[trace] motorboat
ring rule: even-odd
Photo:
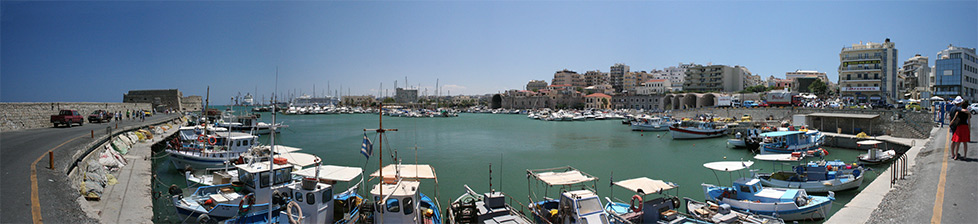
[[[835,199],[835,192],[829,191],[827,196],[811,196],[803,189],[790,189],[763,187],[758,178],[742,178],[734,180],[731,187],[702,184],[706,200],[715,201],[719,204],[728,204],[733,209],[743,212],[773,216],[787,221],[806,220],[817,220],[826,218]],[[703,164],[704,166],[714,171],[730,172],[737,171],[750,167],[753,163],[752,161],[722,161]]]
[[[646,177],[640,177],[612,183],[615,185],[635,193],[632,197],[630,203],[621,202],[617,202],[607,197],[604,197],[608,202],[604,208],[613,218],[612,223],[701,223],[705,224],[706,222],[687,217],[678,212],[680,208],[681,201],[675,196],[669,195],[653,198],[648,200],[644,199],[648,196],[660,195],[665,191],[678,187],[678,185],[671,182],[667,182],[660,180],[656,180]]]
[[[824,142],[824,134],[815,130],[809,130],[807,131],[781,131],[762,133],[761,132],[760,137],[763,141],[760,146],[763,153],[783,153],[802,152],[819,148]]]
[[[491,191],[486,193],[480,194],[472,190],[468,185],[464,185],[465,191],[461,196],[454,200],[450,206],[446,209],[448,213],[446,217],[446,223],[451,224],[463,223],[504,224],[530,224],[534,223],[524,215],[522,211],[509,206],[506,202],[506,195],[501,192]]]
[[[669,117],[649,117],[640,117],[638,118],[630,124],[632,131],[668,131],[671,126],[676,122]]]
[[[691,217],[711,223],[730,223],[753,224],[772,224],[785,223],[782,219],[770,216],[749,213],[732,210],[729,204],[719,204],[713,201],[700,202],[687,197],[685,197],[687,214]]]
[[[371,220],[375,223],[442,223],[437,200],[430,197],[420,192],[421,179],[433,179],[437,184],[437,177],[434,170],[430,165],[420,164],[390,164],[372,174],[371,177],[381,179],[381,183],[376,184],[370,189],[371,201],[367,207],[372,207],[362,212],[361,220]]]
[[[196,141],[188,143],[180,143],[172,144],[165,150],[168,154],[169,158],[175,169],[184,170],[188,168],[197,169],[216,168],[224,166],[226,162],[229,162],[238,158],[254,147],[258,146],[258,136],[245,133],[235,132],[217,132],[205,135],[203,134],[197,136]]]
[[[550,192],[561,192],[556,199],[543,196],[535,197],[536,192],[528,189],[531,193],[529,209],[533,214],[534,221],[538,223],[610,223],[611,216],[603,209],[601,201],[593,189],[596,183],[597,178],[567,165],[566,167],[532,170],[527,170],[528,180],[535,180],[545,184],[548,189],[556,187],[558,191],[546,191]],[[591,182],[591,186],[586,186],[587,182]],[[528,183],[528,188],[533,185]]]
[[[721,123],[697,121],[682,121],[669,127],[670,134],[672,135],[673,139],[698,139],[719,137],[725,135],[728,129],[726,125]]]
[[[857,142],[857,145],[861,146],[865,145],[872,146],[868,149],[866,154],[862,154],[857,157],[860,162],[871,164],[878,164],[883,163],[892,159],[896,156],[895,150],[885,150],[878,147],[878,145],[884,143],[876,140],[865,140]]]
[[[813,161],[803,165],[794,166],[791,171],[780,171],[772,173],[756,173],[755,177],[760,180],[763,185],[767,186],[791,189],[803,189],[807,192],[814,193],[823,193],[831,191],[839,191],[859,188],[864,178],[865,171],[863,167],[853,164],[847,164],[844,162],[836,160],[837,161]]]
[[[760,140],[759,136],[761,131],[757,129],[748,129],[745,133],[737,132],[734,137],[727,140],[728,145],[729,145],[733,148],[747,148],[752,150],[756,150],[760,144]]]
[[[291,174],[293,167],[289,164],[281,164],[254,163],[236,165],[239,183],[225,184],[200,187],[191,194],[185,197],[181,195],[174,195],[171,199],[178,214],[199,220],[213,220],[218,221],[235,217],[266,216],[271,212],[276,213],[286,208],[281,196],[292,196],[292,190],[287,186],[293,183]],[[307,194],[302,193],[295,195],[295,200],[299,200]],[[278,196],[278,200],[272,199],[273,196]],[[328,185],[322,189],[329,189]],[[270,176],[273,181],[269,181]]]

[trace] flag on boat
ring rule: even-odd
[[[368,157],[368,160],[372,153],[372,144],[368,138],[366,134],[364,134],[363,141],[361,148],[361,154],[363,154],[367,159]]]

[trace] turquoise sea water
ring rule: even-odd
[[[390,164],[394,149],[403,164],[431,164],[438,175],[438,188],[436,193],[434,181],[422,181],[422,192],[439,198],[442,210],[453,200],[464,192],[463,184],[467,184],[479,193],[489,191],[489,167],[492,166],[492,188],[505,193],[525,205],[528,201],[528,188],[532,186],[539,196],[543,191],[536,185],[528,185],[527,170],[571,166],[599,178],[596,185],[598,196],[628,200],[632,193],[622,188],[610,186],[610,180],[623,180],[643,176],[676,183],[681,187],[666,193],[698,200],[704,199],[701,183],[728,185],[740,173],[715,173],[701,165],[708,162],[752,160],[753,154],[744,149],[732,149],[726,146],[726,138],[695,140],[673,140],[667,132],[635,132],[618,120],[575,122],[550,122],[528,119],[525,115],[491,114],[462,114],[453,118],[411,118],[383,117],[384,128],[393,128],[399,131],[387,133],[382,156],[379,151],[376,133],[366,132],[375,145],[374,154],[368,161],[359,151],[365,129],[378,128],[378,114],[345,114],[341,115],[278,115],[276,120],[290,126],[276,136],[276,144],[302,148],[304,152],[319,156],[325,164],[362,167],[368,175],[378,169],[378,157],[383,156],[384,164]],[[154,162],[158,181],[154,186],[185,185],[182,178],[163,157]],[[156,222],[181,222],[172,210],[169,200],[163,199],[154,204]],[[826,148],[829,152],[828,160],[840,159],[851,164],[862,150]],[[792,164],[756,161],[752,168],[765,172],[790,168]],[[858,191],[837,192],[832,213],[843,207]],[[876,178],[876,172],[868,172],[860,190]],[[262,120],[270,123],[271,113],[262,113]],[[263,144],[269,144],[269,135],[259,137]],[[886,167],[871,167],[880,172]],[[519,209],[520,204],[510,203]],[[556,197],[553,190],[549,197]],[[368,187],[378,182],[373,180]]]

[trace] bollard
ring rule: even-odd
[[[49,156],[49,169],[53,170],[53,151],[50,151],[48,152]]]
[[[95,139],[94,138],[94,130],[91,130],[91,138]]]

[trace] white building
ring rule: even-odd
[[[947,49],[943,50],[937,54],[937,58],[935,62],[935,73],[936,81],[934,87],[934,95],[948,99],[960,96],[970,101],[974,102],[978,93],[978,57],[974,48],[955,47],[949,45]]]
[[[863,103],[873,103],[883,101],[894,104],[894,100],[902,98],[898,92],[897,81],[897,50],[894,43],[887,38],[884,43],[873,43],[873,42],[854,44],[850,47],[843,47],[839,55],[840,65],[838,70],[840,95],[847,100]]]

